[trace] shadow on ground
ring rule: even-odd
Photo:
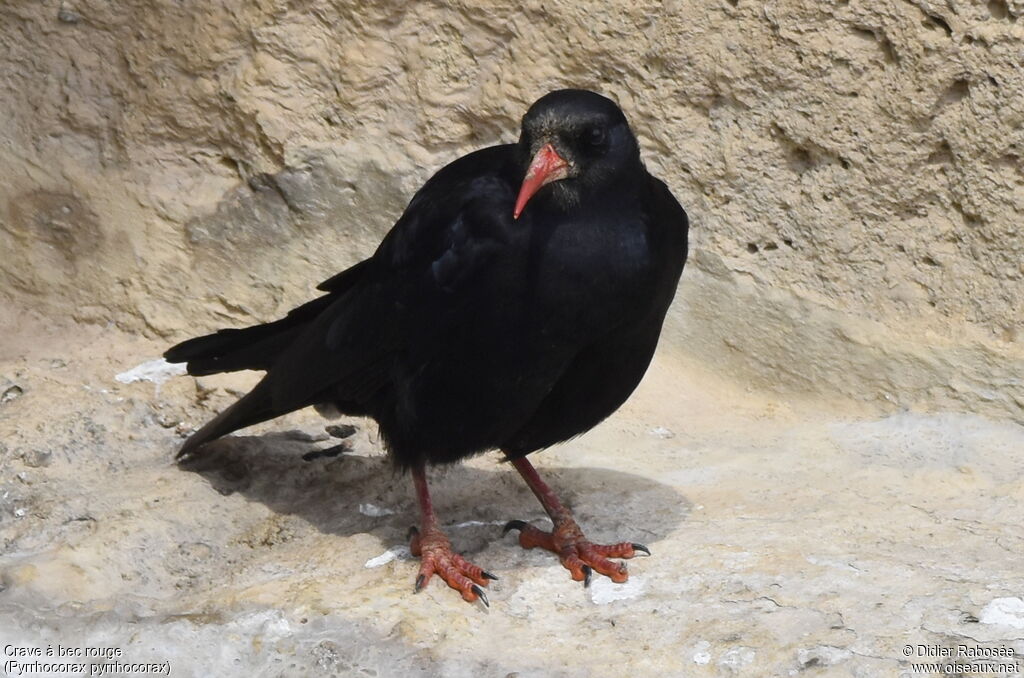
[[[314,449],[310,443],[288,440],[277,433],[261,436],[225,438],[206,445],[200,457],[181,465],[182,470],[201,474],[221,495],[239,493],[249,501],[262,503],[277,514],[298,516],[323,533],[343,536],[369,532],[386,543],[403,543],[408,527],[418,520],[410,476],[394,468],[386,457],[343,453],[337,456],[303,459]],[[639,475],[600,468],[541,467],[541,473],[570,508],[593,541],[636,540],[652,545],[669,535],[690,513],[691,503],[671,487]],[[458,527],[458,550],[474,554],[501,536],[501,526],[510,519],[545,521],[545,514],[521,478],[496,455],[494,470],[460,464],[430,469],[429,476],[433,502],[443,525]]]

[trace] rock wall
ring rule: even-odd
[[[694,252],[665,340],[686,359],[758,387],[813,397],[864,400],[872,406],[964,409],[1024,421],[1024,284],[1024,244],[1019,227],[1024,205],[1024,1],[911,1],[639,2],[616,8],[600,2],[529,2],[516,10],[493,3],[367,3],[315,0],[185,3],[168,0],[9,0],[0,7],[0,276],[5,302],[175,340],[197,331],[270,319],[311,294],[313,284],[370,253],[418,185],[438,167],[472,148],[515,138],[518,119],[532,100],[554,86],[582,86],[605,92],[621,102],[640,137],[649,166],[667,181],[692,215]]]

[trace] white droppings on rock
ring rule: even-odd
[[[658,438],[665,439],[675,438],[675,433],[671,430],[665,427],[659,426],[653,428],[649,430],[649,434]]]
[[[711,645],[709,641],[702,640],[696,643],[694,647],[696,650],[692,656],[693,662],[699,665],[705,665],[710,663],[712,657],[709,651]]]
[[[1024,629],[1024,599],[1017,597],[1004,597],[994,599],[983,608],[978,618],[980,623],[1008,626],[1019,629]]]
[[[753,649],[743,646],[731,648],[724,653],[718,663],[721,666],[728,667],[732,669],[739,669],[751,665],[757,656]]]
[[[411,558],[411,553],[407,545],[397,545],[390,548],[380,555],[365,561],[364,568],[374,568],[382,566],[394,560],[399,559],[403,560]]]
[[[485,521],[471,520],[458,523],[451,526],[452,529],[482,526],[504,525],[508,522],[503,520],[495,521]]]
[[[187,373],[186,366],[182,364],[172,364],[160,357],[140,364],[133,368],[115,375],[116,381],[126,384],[142,381],[149,381],[159,386],[174,376],[179,376]]]
[[[644,584],[642,579],[638,577],[632,577],[624,583],[618,585],[605,577],[596,576],[590,585],[591,599],[595,604],[602,605],[617,601],[638,598],[644,592]]]
[[[394,510],[368,503],[362,503],[364,504],[359,504],[358,509],[361,514],[371,517],[379,517],[396,514]]]

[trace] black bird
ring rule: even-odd
[[[494,448],[502,451],[526,481],[553,521],[552,533],[512,520],[505,529],[520,529],[520,545],[553,550],[575,580],[589,582],[593,569],[619,583],[628,578],[626,567],[608,558],[629,558],[646,547],[628,542],[607,546],[589,543],[573,518],[527,460],[526,455],[586,432],[616,410],[632,393],[649,365],[687,256],[688,217],[664,183],[647,172],[625,115],[613,101],[590,91],[570,89],[551,92],[534,103],[523,118],[519,141],[473,152],[440,169],[418,192],[372,256],[317,286],[325,294],[293,310],[280,320],[243,329],[228,329],[180,343],[165,353],[167,361],[186,362],[189,374],[203,375],[247,369],[267,371],[254,389],[192,435],[180,449],[179,458],[189,457],[203,444],[228,433],[308,406],[375,419],[395,465],[412,471],[421,512],[421,527],[411,529],[413,553],[421,558],[417,592],[436,572],[468,601],[487,600],[482,589],[493,576],[454,553],[432,510],[425,470],[428,464],[450,463]]]

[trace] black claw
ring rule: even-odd
[[[518,530],[522,530],[529,524],[524,521],[520,520],[512,520],[507,522],[503,529],[503,536],[507,534],[510,530],[514,529]]]
[[[484,604],[484,606],[489,608],[489,602],[486,595],[484,591],[479,585],[473,584],[470,590],[477,595],[479,600]]]
[[[632,543],[631,546],[636,551],[643,551],[646,555],[651,556],[651,552],[649,548],[642,544],[638,543]]]
[[[407,532],[406,541],[410,541],[414,536],[419,534],[419,529],[415,526],[410,526]]]
[[[486,570],[483,570],[480,574],[482,575],[484,579],[489,579],[492,581],[498,581],[498,578]]]
[[[583,568],[584,576],[584,588],[588,588],[591,584],[593,569],[589,566],[584,564]]]
[[[421,573],[416,579],[414,587],[414,593],[419,593],[423,588],[425,581],[425,576]]]

